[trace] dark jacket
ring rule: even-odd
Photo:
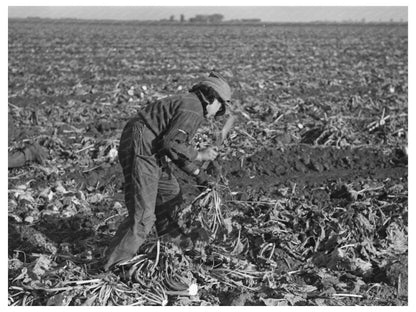
[[[139,113],[139,115],[156,137],[153,143],[154,148],[153,151],[157,157],[167,156],[181,169],[190,174],[198,168],[193,162],[196,159],[198,151],[189,144],[204,119],[203,107],[200,101],[196,95],[192,93],[187,94],[167,97],[150,104]]]

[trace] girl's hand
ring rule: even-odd
[[[211,161],[215,159],[218,155],[217,148],[210,147],[199,151],[197,156],[197,160],[200,161]]]

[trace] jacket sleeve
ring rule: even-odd
[[[189,142],[195,134],[202,121],[202,117],[196,112],[188,110],[179,110],[174,116],[171,121],[168,129],[161,141],[161,147],[163,151],[177,166],[188,174],[192,174],[198,167],[192,162],[197,158],[198,151],[189,144]]]

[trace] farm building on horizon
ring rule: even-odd
[[[221,14],[213,14],[209,15],[197,15],[194,17],[189,19],[189,22],[194,23],[219,23],[223,22],[224,16]]]

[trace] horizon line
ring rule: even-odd
[[[8,20],[46,20],[51,21],[56,20],[63,21],[67,20],[82,21],[113,22],[128,23],[137,23],[144,22],[142,23],[159,22],[177,24],[201,24],[205,25],[234,23],[238,22],[243,23],[250,24],[310,24],[319,23],[342,24],[408,24],[407,20],[400,19],[378,20],[379,21],[372,20],[366,21],[366,19],[359,19],[355,20],[351,19],[341,20],[324,20],[302,21],[264,21],[258,18],[245,18],[224,20],[220,22],[210,23],[198,22],[186,20],[185,21],[164,19],[128,19],[106,18],[60,17],[51,17],[29,16],[24,17],[8,17]]]

